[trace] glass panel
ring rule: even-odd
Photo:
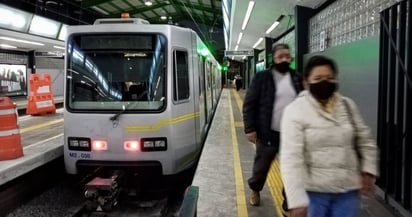
[[[165,105],[166,63],[165,56],[166,40],[164,36],[156,34],[94,34],[92,35],[75,35],[70,37],[68,41],[67,76],[66,80],[67,84],[67,99],[69,108],[73,110],[122,110],[122,109],[135,111],[148,110],[161,110]]]
[[[175,51],[174,56],[175,63],[174,70],[174,77],[175,81],[174,82],[175,86],[174,91],[174,100],[176,101],[188,99],[190,95],[189,86],[189,80],[188,61],[188,57],[187,52],[181,51]]]

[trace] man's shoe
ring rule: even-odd
[[[260,193],[255,191],[252,191],[250,197],[250,201],[249,201],[252,206],[259,206],[260,202]]]

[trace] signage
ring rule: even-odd
[[[225,56],[254,56],[254,50],[244,50],[234,51],[230,51],[226,50],[225,52]]]
[[[37,52],[36,50],[35,55],[37,57],[53,57],[62,58],[63,56],[63,52],[57,51],[41,52]]]

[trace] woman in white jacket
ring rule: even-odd
[[[321,56],[315,56],[309,59],[304,71],[306,91],[301,92],[297,99],[285,108],[281,125],[281,140],[280,161],[281,173],[285,188],[288,204],[292,217],[360,217],[360,193],[368,194],[372,192],[377,171],[378,162],[377,158],[378,150],[375,143],[371,138],[369,128],[365,125],[355,104],[352,100],[337,93],[337,67],[331,59]]]

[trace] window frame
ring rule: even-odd
[[[189,102],[191,98],[190,73],[189,54],[189,53],[187,49],[183,48],[174,48],[172,52],[172,71],[172,85],[173,83],[172,97],[174,104],[179,104]],[[187,98],[181,99],[179,97],[179,85],[178,81],[179,81],[178,77],[177,68],[177,57],[176,52],[181,52],[185,53],[187,69],[187,76],[188,94]]]

